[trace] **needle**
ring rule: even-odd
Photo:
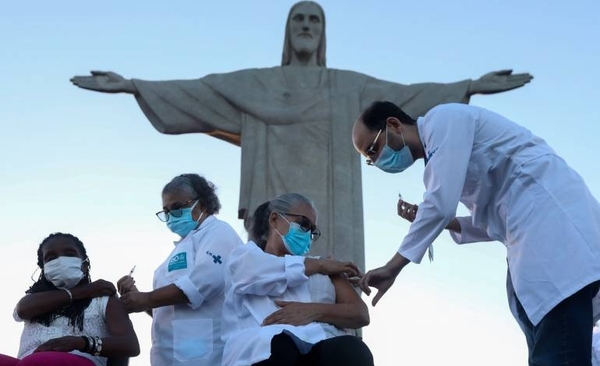
[[[402,196],[401,193],[398,193],[399,199],[403,201],[404,201]],[[401,209],[405,209],[405,207],[404,202],[401,206]]]

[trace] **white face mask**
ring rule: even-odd
[[[81,268],[83,262],[81,258],[75,257],[61,256],[44,264],[44,274],[46,279],[52,283],[58,288],[65,288],[69,289],[74,287],[83,279],[84,274]]]

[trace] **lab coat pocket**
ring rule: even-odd
[[[213,350],[213,319],[186,319],[173,321],[174,345],[173,344],[174,354],[174,358],[183,362],[209,357]]]

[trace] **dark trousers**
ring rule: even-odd
[[[520,302],[517,297],[516,306],[517,314],[526,338],[529,352],[529,366],[591,366],[593,316],[592,299],[596,294],[600,286],[600,280],[587,286],[561,302],[555,307],[535,326],[529,320]]]
[[[284,333],[274,336],[271,342],[271,357],[264,361],[254,364],[254,366],[374,366],[373,357],[369,349],[364,342],[357,337],[353,336],[341,336],[332,338],[319,342],[313,346],[309,353],[305,354],[301,354],[291,337]]]

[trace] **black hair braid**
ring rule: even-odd
[[[252,224],[251,229],[249,234],[251,240],[257,244],[264,251],[267,242],[269,231],[269,217],[271,213],[270,208],[269,210],[270,201],[267,201],[257,207],[253,214],[252,219]]]
[[[83,299],[72,302],[69,306],[32,318],[31,321],[48,326],[57,318],[64,316],[69,319],[69,323],[73,328],[77,327],[83,331],[84,312],[91,302],[91,299]],[[78,238],[71,234],[65,233],[53,233],[43,240],[38,248],[37,255],[37,264],[42,270],[38,279],[26,292],[28,294],[37,293],[46,291],[57,290],[58,288],[45,278],[43,267],[44,267],[42,251],[43,245],[53,238],[65,238],[69,239],[76,245],[83,255],[87,260],[87,253],[83,244]],[[91,283],[91,278],[88,271],[83,279],[84,283]]]

